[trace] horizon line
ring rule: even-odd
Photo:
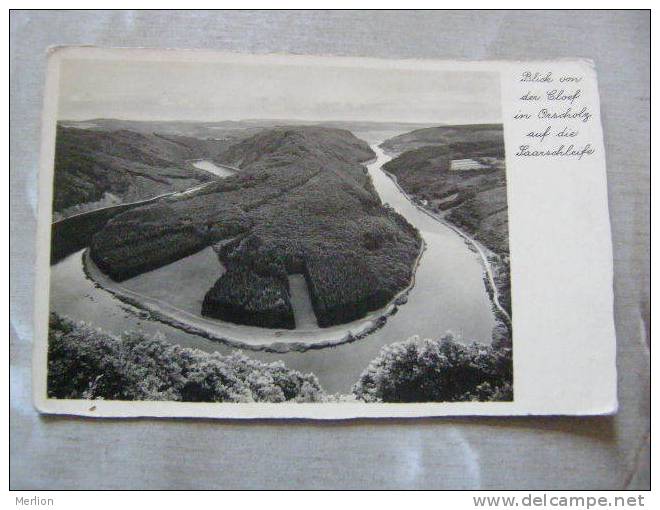
[[[114,117],[93,117],[95,118],[77,119],[56,119],[56,122],[88,122],[109,120],[129,122],[170,122],[193,123],[212,123],[235,122],[233,123],[268,121],[275,122],[279,121],[286,122],[313,122],[356,123],[393,124],[405,124],[452,125],[500,124],[504,124],[502,120],[494,121],[490,120],[461,122],[447,121],[405,121],[391,120],[345,119],[313,119],[273,117],[232,119],[212,120],[186,119],[133,119]]]

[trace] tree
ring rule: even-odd
[[[512,363],[511,350],[507,348],[498,348],[477,343],[466,345],[457,343],[451,333],[437,340],[421,340],[416,336],[405,341],[384,347],[361,375],[353,390],[357,398],[369,402],[403,402],[512,400]]]
[[[50,319],[48,365],[48,395],[52,398],[130,400],[163,400],[205,402],[313,402],[324,401],[326,396],[315,375],[287,369],[282,362],[266,363],[251,359],[239,352],[226,356],[183,347],[169,343],[161,336],[149,338],[137,333],[129,333],[116,337],[52,314]]]

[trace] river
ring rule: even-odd
[[[226,177],[234,175],[235,171],[226,166],[222,166],[215,163],[209,160],[196,160],[191,162],[192,166],[199,169],[212,173],[220,177]]]
[[[367,166],[374,185],[383,202],[390,205],[421,232],[427,247],[418,267],[415,285],[408,295],[408,302],[400,307],[396,314],[388,318],[385,326],[362,339],[352,343],[301,352],[271,353],[259,351],[244,351],[248,356],[265,361],[282,360],[290,368],[315,374],[328,393],[348,393],[360,374],[377,355],[382,347],[415,335],[425,338],[436,338],[450,330],[464,342],[476,341],[490,343],[495,320],[483,280],[483,267],[478,254],[470,250],[460,234],[416,208],[380,168],[390,159],[375,143],[371,146],[378,157]],[[231,353],[235,348],[194,335],[186,333],[165,324],[144,319],[145,313],[121,302],[86,278],[82,269],[82,249],[51,267],[50,309],[75,320],[82,321],[112,333],[135,330],[148,334],[161,333],[171,342],[212,352]]]

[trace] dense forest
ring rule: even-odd
[[[266,363],[252,359],[238,352],[227,356],[183,347],[171,343],[162,336],[149,337],[130,331],[117,337],[51,313],[48,340],[48,381],[47,390],[49,398],[124,400],[161,400],[195,402],[324,402],[351,399],[346,396],[326,394],[315,376],[286,368],[282,362]],[[377,357],[365,369],[353,388],[353,398],[367,402],[509,401],[513,399],[511,349],[477,344],[461,345],[449,335],[439,340],[422,340],[415,338],[383,347]]]
[[[421,340],[416,337],[384,347],[379,354],[364,371],[352,391],[358,399],[368,402],[441,402],[472,401],[513,401],[513,368],[510,348],[489,346],[476,343],[465,345],[456,342],[452,335],[448,334],[442,338]]]
[[[511,314],[509,275],[509,243],[506,175],[504,161],[504,143],[502,125],[481,125],[447,126],[422,129],[392,138],[380,145],[388,150],[401,153],[385,165],[383,169],[394,175],[401,187],[421,205],[433,212],[443,215],[446,220],[458,227],[492,251],[496,282],[503,307]],[[470,163],[465,167],[456,166],[456,161]]]
[[[464,125],[456,125],[438,126],[418,129],[390,138],[382,143],[381,147],[389,153],[399,153],[423,147],[436,146],[444,146],[454,143],[470,143],[487,144],[494,143],[500,146],[503,152],[503,129],[502,124],[468,124]]]
[[[502,163],[503,157],[503,145],[488,142],[483,144],[455,144],[431,146],[408,150],[384,165],[384,169],[395,176],[405,191],[419,200],[424,200],[429,208],[436,212],[449,211],[447,219],[464,227],[492,250],[501,253],[508,252],[508,229],[506,183],[506,174]],[[467,159],[488,158],[481,168],[456,171],[451,169],[451,161]]]
[[[234,144],[217,157],[218,161],[241,168],[240,174],[214,182],[202,190],[181,196],[165,198],[147,206],[134,209],[114,217],[91,241],[91,256],[98,267],[115,280],[120,281],[175,261],[208,246],[223,243],[218,252],[227,272],[209,286],[202,310],[205,315],[244,324],[273,327],[293,327],[293,317],[288,297],[287,274],[301,273],[306,278],[319,325],[323,327],[356,319],[384,305],[409,284],[421,246],[421,237],[403,218],[381,203],[363,164],[374,156],[368,145],[343,129],[305,126],[267,129]]]
[[[142,200],[168,192],[188,189],[196,184],[213,180],[213,175],[185,164],[186,160],[194,158],[215,159],[227,146],[227,142],[220,140],[208,140],[176,135],[145,134],[127,130],[102,131],[58,125],[56,136],[53,211],[63,216],[77,212],[81,205],[98,202],[98,206],[111,205],[109,197],[115,197],[117,203]]]
[[[48,397],[53,398],[121,400],[158,400],[200,402],[315,402],[325,399],[325,394],[315,376],[287,369],[281,362],[265,363],[251,359],[239,353],[228,356],[173,345],[158,337],[148,338],[136,333],[126,333],[120,337],[115,337],[82,324],[77,324],[51,313],[48,342]]]

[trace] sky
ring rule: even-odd
[[[440,123],[480,123],[501,122],[499,78],[497,73],[436,70],[411,70],[376,68],[240,63],[161,61],[62,59],[58,111],[58,120],[86,120],[96,118],[112,118],[128,120],[185,120],[214,121],[252,119],[278,119]]]

